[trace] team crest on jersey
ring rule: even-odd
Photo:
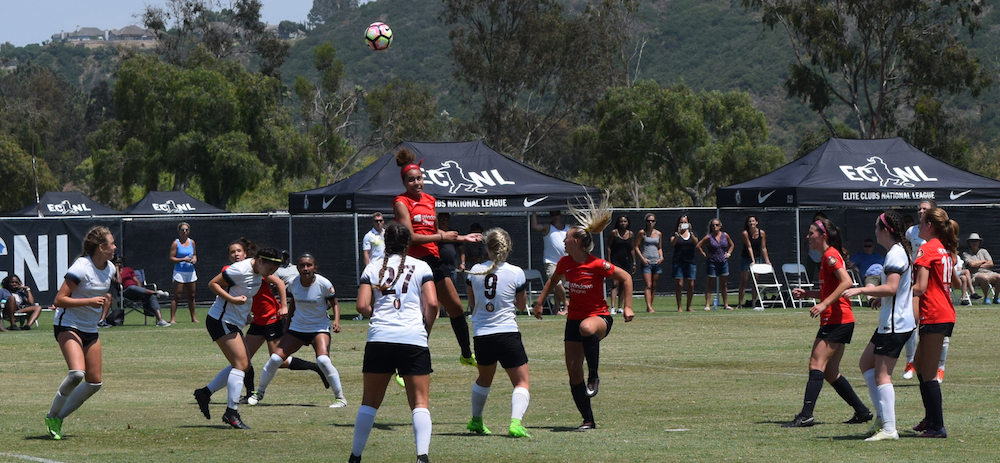
[[[606,261],[604,261],[602,265],[603,265],[603,269],[606,271],[611,271],[612,267],[612,264]]]
[[[487,312],[494,312],[495,308],[494,304],[491,302],[490,302],[486,304],[485,308]]]
[[[393,305],[396,310],[399,310],[401,306],[401,301],[398,298],[393,300]]]
[[[832,256],[831,255],[828,259],[828,265],[832,266],[836,265],[837,261],[836,257]]]
[[[919,248],[917,253],[916,258],[918,258],[918,259],[923,256],[924,253],[922,248]]]

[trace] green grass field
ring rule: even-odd
[[[587,433],[569,432],[581,421],[570,396],[562,355],[563,318],[552,316],[540,322],[527,316],[519,318],[531,366],[531,402],[524,420],[532,439],[507,438],[511,386],[505,375],[496,379],[484,418],[494,436],[472,435],[465,431],[474,369],[458,365],[458,349],[448,323],[439,321],[430,339],[434,365],[431,387],[431,412],[434,425],[429,457],[436,462],[515,462],[808,461],[996,461],[1000,452],[997,411],[1000,318],[991,306],[960,307],[943,390],[948,440],[922,440],[908,429],[924,415],[915,380],[901,380],[902,364],[895,375],[900,441],[862,443],[867,425],[841,425],[853,412],[827,384],[816,408],[817,426],[792,430],[780,427],[799,411],[805,384],[809,351],[818,323],[803,310],[787,310],[675,313],[672,298],[660,297],[656,314],[641,313],[628,325],[618,315],[612,333],[602,344],[601,393],[593,400],[598,429]],[[253,430],[237,431],[221,424],[225,391],[214,396],[212,421],[202,418],[191,392],[207,383],[226,362],[201,324],[181,323],[168,328],[142,327],[139,315],[129,315],[126,326],[102,329],[104,388],[64,422],[62,442],[48,439],[42,419],[67,368],[52,337],[50,312],[43,315],[40,330],[0,334],[0,461],[118,462],[346,461],[350,449],[355,415],[361,394],[361,364],[367,322],[345,321],[343,333],[334,336],[332,357],[341,374],[350,406],[345,409],[328,409],[332,395],[312,372],[279,371],[263,404],[239,410]],[[391,384],[363,457],[370,462],[410,462],[414,460],[412,427],[403,389]],[[870,402],[856,363],[875,325],[876,313],[859,308],[854,343],[847,348],[842,369],[866,404]],[[254,362],[259,375],[267,356],[259,354]],[[314,355],[308,346],[301,357],[312,360]]]

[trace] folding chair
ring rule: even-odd
[[[544,286],[546,282],[540,271],[536,269],[524,269],[524,272],[528,286],[527,294],[529,307],[529,309]],[[550,294],[543,303],[543,313],[546,312],[550,315],[554,314],[554,296]]]
[[[783,285],[779,283],[773,268],[770,264],[752,264],[750,272],[754,285],[760,307],[754,307],[754,310],[763,310],[767,304],[775,308],[779,304],[783,309],[787,308],[785,304],[782,292]],[[773,297],[767,301],[764,296],[765,294],[769,294]]]
[[[781,266],[786,288],[793,309],[798,303],[798,308],[802,308],[807,299],[813,304],[815,304],[815,300],[811,298],[803,299],[795,299],[793,295],[792,290],[796,288],[800,288],[808,291],[813,289],[815,285],[810,282],[804,265],[795,263],[788,263]]]
[[[847,269],[851,277],[853,284],[853,288],[858,288],[862,286],[861,279],[856,269],[855,268]],[[857,305],[862,307],[866,305],[860,294],[850,299],[853,303],[857,303]]]
[[[143,304],[143,299],[141,298],[134,300],[125,296],[124,288],[119,284],[117,288],[119,292],[119,306],[124,312],[126,316],[130,313],[138,311],[142,313],[144,317],[144,325],[148,325],[148,317],[155,317],[154,313],[147,312]],[[157,285],[152,283],[147,283],[144,270],[140,269],[134,269],[136,280],[145,288],[157,291]],[[151,297],[158,297],[154,295]]]

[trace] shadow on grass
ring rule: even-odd
[[[52,440],[52,438],[47,434],[42,434],[44,435],[31,436],[27,436],[22,439],[26,440]],[[71,437],[71,435],[65,434],[61,436],[63,437],[61,438],[66,439],[67,437]]]
[[[408,432],[412,431],[412,422],[407,422],[405,423],[377,423],[373,424],[373,429],[384,431],[397,431],[396,427],[403,428]],[[354,428],[354,421],[347,423],[331,423],[329,426],[339,428]]]
[[[177,428],[186,429],[234,429],[230,426],[225,424],[206,424],[204,425],[178,425]]]

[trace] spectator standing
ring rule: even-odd
[[[630,222],[627,216],[622,215],[617,220],[614,228],[611,232],[611,238],[606,245],[606,254],[613,265],[626,271],[630,274],[634,274],[636,268],[633,245],[634,234],[630,231]],[[612,279],[611,292],[611,315],[624,308],[624,301],[626,297],[631,298],[631,295],[623,294],[621,284]]]
[[[653,304],[657,282],[662,270],[663,253],[662,244],[662,233],[654,228],[656,223],[656,216],[651,213],[646,213],[644,220],[644,227],[635,235],[634,252],[638,257],[642,265],[643,280],[645,285],[644,292],[647,313],[654,313]]]
[[[675,294],[678,312],[681,312],[681,297],[683,288],[687,287],[686,310],[690,313],[694,290],[694,283],[696,275],[695,251],[698,240],[692,229],[689,219],[687,215],[682,215],[678,218],[674,234],[670,237],[670,243],[673,247],[672,260],[673,276],[676,282]]]
[[[755,216],[748,216],[745,221],[744,230],[742,233],[742,238],[743,248],[741,254],[741,278],[739,288],[739,296],[738,303],[747,308],[753,307],[756,298],[752,296],[750,300],[745,303],[743,302],[746,285],[750,272],[750,268],[752,264],[770,263],[766,245],[766,233],[759,228],[759,222]],[[755,288],[750,288],[753,290],[752,295],[756,294]]]
[[[707,267],[706,302],[705,311],[712,310],[711,306],[716,278],[719,278],[719,287],[722,297],[722,303],[726,310],[734,309],[728,305],[728,299],[727,282],[729,273],[728,260],[734,248],[733,240],[722,228],[721,220],[715,218],[710,220],[708,234],[697,243],[696,247],[703,256],[707,258]]]
[[[477,242],[464,242],[459,249],[459,254],[461,262],[459,267],[461,271],[466,271],[470,269],[475,265],[489,260],[486,245],[483,241]],[[482,234],[484,230],[482,226],[477,222],[473,222],[470,226],[469,234]]]
[[[370,231],[365,234],[362,240],[363,260],[365,267],[372,260],[382,257],[384,253],[384,218],[382,212],[375,212],[372,217],[373,227]],[[298,275],[297,270],[294,276]]]
[[[171,324],[176,323],[176,313],[181,294],[186,292],[189,310],[192,323],[198,323],[195,312],[195,294],[197,275],[194,267],[197,262],[196,246],[194,240],[189,237],[191,228],[187,222],[181,222],[177,227],[179,237],[171,243],[170,260],[174,264],[172,280],[174,284],[174,293],[171,303]]]
[[[543,259],[546,281],[551,280],[558,262],[562,257],[566,256],[564,241],[569,227],[563,221],[561,211],[555,209],[549,213],[550,222],[546,226],[538,223],[536,213],[532,213],[530,221],[531,228],[537,231],[543,232]],[[553,288],[556,300],[557,315],[566,315],[567,300],[565,290],[560,281]]]

